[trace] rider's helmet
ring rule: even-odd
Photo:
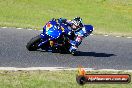
[[[73,31],[76,31],[83,26],[82,21],[83,20],[79,17],[75,17],[71,22],[71,27]]]

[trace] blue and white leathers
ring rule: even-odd
[[[71,46],[69,50],[71,53],[76,51],[78,47],[81,43],[83,39],[91,34],[94,29],[92,25],[83,25],[85,26],[79,29],[79,30],[75,32],[76,38],[75,36],[75,40],[71,40],[71,42],[70,40]]]
[[[94,29],[92,25],[83,25],[83,27],[82,27],[76,31],[74,31],[75,36],[74,40],[70,40],[71,46],[69,50],[71,53],[76,51],[78,47],[81,43],[83,39],[91,34]],[[58,21],[59,23],[64,25],[65,23],[65,28],[66,28],[64,32],[66,33],[64,34],[71,36],[72,29],[71,28],[69,25],[71,24],[71,21],[69,21],[66,19],[60,18]]]

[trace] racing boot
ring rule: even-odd
[[[76,52],[77,48],[76,46],[71,46],[69,50],[72,55],[76,55],[77,51]]]

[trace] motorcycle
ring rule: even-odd
[[[58,52],[61,53],[69,53],[69,49],[71,45],[70,42],[69,38],[64,35],[63,32],[64,30],[60,28],[60,27],[55,20],[52,20],[50,21],[45,25],[43,29],[43,33],[42,33],[39,35],[33,38],[27,43],[26,48],[30,51],[35,51],[41,48],[43,50],[48,51],[50,50],[54,53]],[[65,27],[64,25],[60,25],[63,26],[64,29]]]
[[[56,21],[57,20],[53,20],[53,19],[47,23],[46,24],[43,29],[43,33],[42,33],[39,35],[33,38],[27,43],[26,48],[30,51],[35,51],[39,49],[41,49],[47,51],[51,50],[54,53],[70,53],[69,50],[72,45],[71,38],[73,38],[73,41],[76,34],[77,35],[84,32],[83,31],[83,30],[78,31],[80,32],[73,33],[73,34],[70,39],[67,35],[65,35],[63,31],[64,31],[65,27],[66,28],[64,24],[59,25]],[[91,25],[84,25],[84,28],[89,32],[88,36],[93,30],[93,26]],[[70,54],[74,55],[79,54],[76,52]]]

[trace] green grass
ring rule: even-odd
[[[0,88],[131,88],[132,84],[132,83],[126,84],[86,84],[83,86],[79,86],[81,85],[77,84],[76,80],[76,76],[77,72],[75,71],[0,71]],[[94,71],[92,72],[88,72],[90,73],[97,74],[101,73],[105,74],[112,73],[116,73],[121,74],[126,72],[100,72]],[[132,73],[128,73],[131,74],[132,76]]]
[[[85,24],[92,24],[95,28],[94,34],[106,34],[128,36],[132,36],[132,0],[0,0],[0,26],[18,27],[29,28],[42,29],[43,25],[52,18],[58,18],[62,17],[66,18],[71,19],[76,16],[79,16],[83,18]]]

